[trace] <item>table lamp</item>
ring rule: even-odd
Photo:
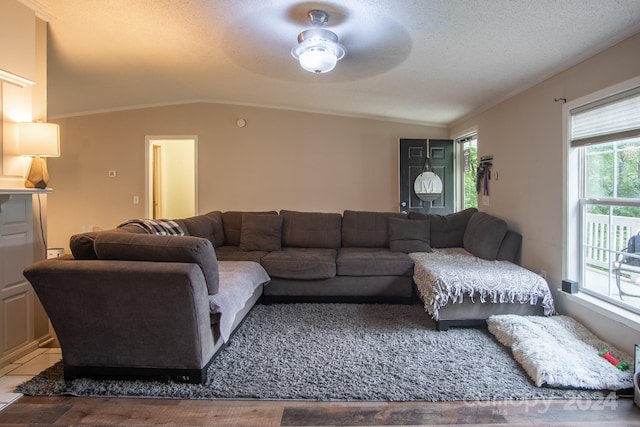
[[[60,157],[59,136],[59,126],[56,124],[40,122],[26,122],[18,124],[19,139],[19,144],[18,155],[33,157],[25,178],[25,187],[43,189],[47,187],[47,183],[49,179],[46,162],[43,157]]]

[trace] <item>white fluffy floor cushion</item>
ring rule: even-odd
[[[434,249],[432,253],[418,252],[409,254],[415,264],[413,277],[420,295],[424,302],[426,311],[437,321],[440,308],[449,303],[462,303],[465,297],[485,303],[487,300],[493,303],[516,303],[537,305],[541,301],[546,316],[554,313],[554,302],[547,283],[542,277],[523,267],[507,261],[490,261],[479,258],[461,248],[446,248],[444,249]]]
[[[633,358],[596,337],[587,328],[568,316],[558,316],[546,317],[538,316],[494,315],[487,320],[488,328],[500,343],[511,348],[515,360],[519,362],[537,386],[543,386],[600,390],[615,390],[631,388],[633,384],[632,376]],[[606,347],[614,357],[628,363],[630,368],[626,371],[619,370],[608,361],[598,355]]]

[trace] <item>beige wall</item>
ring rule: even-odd
[[[84,230],[112,228],[127,219],[144,217],[145,173],[145,136],[198,135],[198,206],[201,213],[213,210],[243,210],[286,209],[312,211],[341,212],[346,209],[389,211],[398,210],[399,197],[398,156],[400,138],[446,138],[449,129],[272,109],[213,104],[190,104],[92,115],[54,120],[61,125],[61,158],[49,159],[50,185],[55,191],[49,197],[49,237],[51,246],[68,247],[69,236]],[[240,129],[235,123],[241,117],[247,121],[246,127]],[[108,170],[117,170],[117,177],[108,178]],[[132,201],[135,195],[140,195],[140,205],[134,205]]]
[[[471,128],[478,128],[478,156],[494,154],[494,170],[498,172],[498,180],[491,182],[490,205],[481,209],[502,217],[523,234],[522,264],[537,272],[545,269],[550,284],[554,290],[560,287],[563,276],[563,188],[563,103],[554,102],[554,98],[565,98],[570,101],[640,75],[640,33],[631,38],[477,115],[452,126],[451,131],[454,136]],[[640,331],[608,320],[563,295],[558,295],[557,301],[559,309],[583,321],[606,338],[616,334],[613,338],[631,352],[631,343],[640,341]]]

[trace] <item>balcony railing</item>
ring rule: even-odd
[[[614,256],[611,261],[615,261],[618,253],[626,249],[629,238],[640,230],[640,218],[602,215],[588,213],[586,216],[586,234],[585,249],[586,263],[588,266],[609,269],[610,256]]]

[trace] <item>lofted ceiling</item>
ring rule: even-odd
[[[640,0],[346,0],[331,2],[273,0],[39,0],[41,16],[49,16],[48,81],[48,112],[50,118],[140,107],[199,101],[270,107],[445,126],[539,82],[640,31]],[[330,15],[326,28],[336,33],[348,52],[331,73],[317,75],[302,70],[290,53],[299,32],[310,27],[306,13],[312,9],[323,9]]]

